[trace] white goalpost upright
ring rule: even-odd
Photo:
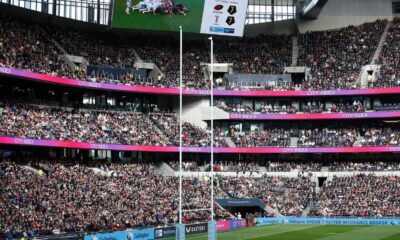
[[[210,147],[211,157],[210,162],[211,172],[210,185],[211,187],[210,208],[190,209],[182,209],[182,196],[183,192],[182,185],[183,180],[182,177],[182,145],[183,147],[182,138],[182,120],[183,98],[183,58],[183,33],[182,26],[180,26],[180,71],[179,82],[180,86],[179,101],[179,222],[176,227],[176,240],[185,240],[185,224],[182,224],[183,212],[206,211],[211,211],[210,221],[208,223],[208,240],[217,240],[216,227],[216,223],[214,220],[214,153],[214,115],[213,106],[214,98],[213,94],[214,89],[213,76],[213,70],[214,65],[213,60],[213,38],[211,37],[209,38],[211,45],[210,59],[211,59],[210,69],[211,99],[211,115],[210,132]]]
[[[183,223],[182,225],[182,101],[183,85],[182,81],[183,67],[182,51],[183,46],[182,33],[182,26],[180,26],[180,75],[179,80],[180,84],[179,105],[179,223],[176,228],[176,239],[179,240],[185,240],[185,227]]]
[[[216,223],[214,220],[214,130],[214,113],[213,109],[214,101],[214,84],[213,80],[214,64],[213,53],[214,49],[214,45],[213,38],[209,36],[210,44],[210,69],[211,67],[210,74],[210,87],[211,91],[210,93],[210,97],[211,105],[210,103],[211,111],[211,118],[210,125],[211,131],[210,138],[210,151],[211,157],[210,161],[211,173],[211,200],[210,198],[211,206],[211,216],[210,220],[208,224],[208,239],[211,240],[215,240],[217,239],[216,228]]]

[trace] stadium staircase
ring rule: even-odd
[[[75,70],[77,66],[74,62],[72,57],[57,40],[54,39],[51,34],[51,30],[46,28],[42,28],[41,26],[42,30],[42,31],[46,32],[47,37],[48,35],[48,40],[52,42],[58,49],[61,53],[60,55],[62,58],[68,65],[72,70]],[[82,62],[81,67],[82,68],[86,69],[89,63],[84,57],[80,56],[78,56],[82,58]]]
[[[298,139],[300,138],[296,137],[291,137],[290,142],[290,147],[297,147]]]
[[[374,54],[370,64],[376,64],[379,59],[380,54],[383,48],[384,44],[386,40],[386,38],[389,32],[389,30],[392,24],[392,21],[388,21],[388,22],[385,28],[378,45],[376,50]]]
[[[235,148],[236,146],[234,142],[232,141],[231,137],[227,137],[225,138],[226,142],[230,148]]]
[[[26,170],[32,171],[36,173],[38,173],[39,170],[31,166],[25,165],[27,166],[23,166],[23,168],[28,169]]]
[[[160,173],[161,174],[164,176],[175,176],[175,172],[174,169],[171,168],[168,164],[163,161],[157,166],[157,169]]]
[[[353,146],[361,146],[361,143],[362,139],[360,135],[359,138],[358,136]]]
[[[292,41],[292,61],[291,66],[293,67],[298,65],[299,51],[298,36],[293,36]]]
[[[135,49],[131,48],[131,52],[135,57],[135,59],[139,62],[143,62],[143,61],[139,55],[136,51]]]
[[[154,120],[149,117],[149,119],[153,124],[153,125],[155,128],[156,132],[157,132],[159,137],[164,140],[164,141],[169,143],[170,142],[168,138],[168,137],[163,134],[163,130],[159,127],[163,127],[163,126],[159,124],[160,123],[154,121]]]
[[[97,174],[104,176],[110,176],[115,172],[113,171],[106,171],[96,167],[95,168],[91,168],[92,170],[93,171]]]
[[[303,211],[301,215],[301,217],[307,217],[311,209],[311,203],[308,203],[308,204],[304,210]]]
[[[264,205],[262,207],[265,211],[269,213],[274,214],[275,217],[284,217],[284,215],[283,215],[276,209],[270,207],[266,204],[263,201]]]
[[[321,167],[321,172],[329,172],[329,167]]]

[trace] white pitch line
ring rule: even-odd
[[[255,235],[247,238],[239,239],[242,240],[250,240],[252,239],[261,237],[266,236],[274,235],[279,234],[296,231],[306,229],[316,227],[321,225],[309,225],[301,228],[292,229],[284,231],[273,233],[266,234],[264,233],[259,235]],[[207,234],[203,234],[205,235],[197,236],[189,238],[187,238],[191,240],[196,239],[201,239],[205,237],[203,236],[207,236]],[[244,228],[246,229],[239,229],[236,231],[242,231],[249,230],[249,228]],[[226,231],[221,234],[227,233],[225,234],[232,233],[231,231],[230,231]],[[258,228],[253,228],[256,229]]]
[[[266,234],[253,236],[249,238],[240,239],[243,240],[250,240],[252,239],[261,237],[266,236],[274,235],[290,232],[306,229],[316,227],[315,225],[309,225],[311,226],[307,226],[300,228],[292,229],[285,231],[284,231],[273,233]]]

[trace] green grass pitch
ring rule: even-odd
[[[350,225],[304,225],[282,224],[277,225],[269,225],[260,227],[241,229],[232,231],[218,232],[218,240],[400,240],[400,226],[382,226]],[[199,235],[192,235],[186,236],[186,239],[191,240],[207,240],[207,234],[201,234]],[[171,240],[175,238],[166,238],[166,239]]]
[[[194,32],[199,33],[200,31],[204,5],[204,0],[176,0],[176,2],[184,4],[190,11],[185,15],[175,15],[171,16],[167,15],[154,15],[150,13],[141,14],[137,10],[133,13],[131,9],[129,15],[125,13],[126,5],[126,0],[115,0],[112,25],[113,28],[121,28],[144,29],[152,30],[171,31],[179,31],[179,26],[182,25],[184,32]],[[132,0],[132,6],[137,4],[140,0]]]

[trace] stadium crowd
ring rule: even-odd
[[[225,111],[235,113],[250,113],[254,112],[253,108],[247,104],[228,104],[222,99],[218,99],[213,105]]]
[[[324,171],[335,172],[381,172],[400,171],[400,163],[393,160],[339,160],[308,160],[310,161],[302,160],[283,160],[279,161],[265,160],[258,161],[249,159],[244,160],[216,160],[214,170],[218,172],[230,172],[243,173],[248,172],[253,173],[276,172],[293,172],[295,171],[303,173],[312,172],[321,172],[324,167]],[[201,162],[197,161],[183,160],[183,164],[182,166],[184,171],[200,172],[201,171],[211,171],[207,161]],[[169,161],[167,162],[175,171],[179,170],[179,161]],[[265,166],[265,170],[261,169]]]
[[[143,113],[131,112],[97,111],[91,111],[87,110],[79,111],[60,108],[45,108],[29,105],[0,105],[0,136],[12,136],[22,138],[53,140],[66,140],[73,141],[106,144],[142,145],[165,146],[179,146],[179,125],[176,116],[171,113],[155,113],[147,117]],[[183,128],[183,140],[184,146],[209,146],[210,142],[210,135],[208,131],[185,122]],[[221,132],[215,129],[215,146],[226,146],[225,138],[221,136]]]
[[[215,44],[215,51],[218,62],[223,63],[233,63],[233,69],[236,73],[253,74],[283,74],[285,66],[290,66],[292,54],[292,37],[289,35],[261,35],[251,38],[244,38],[240,40],[218,40]]]
[[[266,114],[296,114],[297,112],[310,113],[321,113],[325,112],[338,113],[344,113],[365,112],[366,110],[364,103],[360,100],[335,100],[329,103],[329,108],[324,107],[327,103],[322,101],[314,100],[309,100],[304,102],[299,108],[294,105],[286,104],[278,104],[265,101],[255,102],[256,107],[259,104],[255,112],[253,109],[252,104],[226,104],[226,100],[220,99],[215,102],[214,106],[228,112],[239,113],[254,113],[254,112]],[[376,111],[395,111],[400,109],[400,105],[396,104],[379,104],[375,106]]]
[[[304,113],[322,113],[324,110],[324,104],[322,102],[313,100],[314,101],[307,101],[307,102],[303,107],[303,109],[302,109]]]
[[[102,34],[101,38],[87,33],[64,29],[55,28],[48,31],[52,33],[52,36],[57,42],[61,44],[65,51],[69,54],[76,56],[83,56],[91,65],[104,66],[133,69],[134,67],[135,59],[133,49],[126,45],[121,44],[118,38],[110,37],[106,34]],[[107,39],[103,37],[106,35]]]
[[[298,147],[348,147],[353,146],[356,141],[359,134],[358,130],[354,128],[324,128],[320,129],[316,128],[314,129],[301,129],[299,132],[299,138],[297,144]]]
[[[240,133],[232,133],[232,141],[235,143],[236,147],[289,147],[291,138],[290,131],[283,129],[273,128],[275,129],[266,129],[262,131],[252,132],[247,131]]]
[[[269,103],[263,101],[260,105],[260,111],[258,112],[265,113],[284,114],[295,114],[297,111],[296,107],[294,106],[287,105],[283,104],[282,105],[278,104],[271,105],[273,104]]]
[[[382,112],[399,111],[400,109],[400,103],[382,103],[384,104],[379,104],[375,105],[374,110],[378,112]]]
[[[46,32],[38,25],[26,24],[26,23],[14,21],[7,18],[2,18],[0,22],[0,67],[10,67],[50,75],[54,75],[72,78],[79,78],[80,74],[73,71],[70,68],[62,58],[60,50],[49,40]]]
[[[363,174],[360,174],[349,177],[334,177],[332,181],[326,183],[314,200],[313,206],[309,215],[316,216],[324,216],[335,217],[339,216],[358,217],[391,217],[400,215],[400,208],[398,200],[400,192],[399,190],[400,182],[400,178],[395,176],[376,176],[372,174],[367,175]]]
[[[127,41],[118,40],[109,36],[104,37],[67,29],[46,28],[34,23],[25,23],[2,16],[0,23],[0,50],[2,54],[0,58],[0,66],[16,68],[50,75],[93,82],[175,88],[179,86],[179,49],[172,40],[160,40],[150,37],[138,36]],[[378,20],[374,22],[340,29],[306,33],[299,35],[299,47],[300,51],[299,66],[306,66],[311,68],[311,77],[306,79],[302,84],[301,88],[305,90],[340,89],[352,89],[359,88],[358,76],[362,67],[370,62],[388,20]],[[260,35],[255,37],[233,40],[216,39],[216,57],[219,63],[233,63],[234,73],[271,74],[282,74],[285,66],[290,66],[291,60],[292,37],[283,35]],[[198,89],[209,89],[210,81],[202,64],[209,62],[209,56],[204,41],[187,41],[184,45],[183,80],[185,88]],[[398,64],[396,57],[397,41],[399,18],[395,18],[379,60],[382,65],[380,75],[373,87],[386,87],[399,86],[396,79]],[[114,75],[107,71],[93,72],[88,72],[84,66],[67,64],[64,54],[83,56],[90,65],[114,67],[128,69],[136,69],[135,61],[152,62],[160,68],[162,75],[145,79],[140,75],[129,73]],[[276,90],[295,90],[293,84],[272,87]]]
[[[399,87],[400,85],[399,75],[400,65],[400,57],[399,55],[400,43],[399,39],[400,35],[400,18],[396,16],[393,20],[389,29],[389,33],[386,37],[385,42],[383,47],[377,64],[381,65],[379,74],[375,82],[371,82],[368,84],[372,87],[384,88],[391,87]]]
[[[186,171],[199,172],[201,171],[201,167],[197,161],[185,160],[183,160],[182,163],[182,171]],[[168,161],[168,165],[175,171],[179,171],[179,161]]]
[[[379,172],[394,171],[399,171],[400,169],[400,163],[396,161],[388,160],[384,160],[386,161],[338,161],[330,162],[329,165],[329,171],[334,172],[353,172],[358,171],[358,172],[362,171],[375,172],[381,171]]]
[[[399,129],[395,128],[387,127],[380,127],[382,128],[376,127],[378,128],[371,128],[367,129],[360,143],[364,146],[399,146],[400,142],[400,133]]]
[[[30,237],[40,235],[58,234],[68,232],[85,231],[116,230],[137,227],[164,225],[178,222],[178,177],[164,177],[158,173],[152,163],[109,164],[107,168],[115,174],[111,175],[102,174],[83,164],[73,163],[62,163],[43,161],[36,163],[39,169],[28,168],[6,159],[0,163],[0,180],[2,187],[0,191],[0,232],[10,239],[14,237]],[[183,209],[191,209],[209,207],[209,179],[193,178],[184,180],[183,185],[184,194]],[[183,222],[189,222],[208,219],[209,212],[194,211],[184,213]],[[216,218],[230,217],[227,213],[216,207]]]
[[[118,163],[100,164],[94,161],[87,163],[63,160],[28,160],[24,164],[6,158],[0,161],[0,184],[5,187],[0,189],[0,233],[2,237],[16,238],[84,231],[117,230],[129,228],[172,224],[178,221],[178,178],[162,176],[157,170],[154,162]],[[224,198],[260,198],[270,207],[287,216],[299,216],[309,202],[312,207],[310,216],[388,217],[400,215],[400,207],[398,203],[400,181],[398,177],[367,175],[360,174],[349,177],[334,178],[326,183],[318,194],[314,194],[315,184],[307,177],[288,178],[264,175],[260,178],[252,177],[228,177],[218,176],[214,195]],[[183,208],[188,209],[208,208],[210,193],[210,177],[193,177],[184,179],[183,184],[184,195]],[[395,162],[333,162],[330,170],[350,171],[399,169],[399,164]],[[270,171],[283,171],[295,169],[305,172],[321,169],[321,163],[304,162],[290,163],[270,161],[267,166]],[[210,213],[206,211],[190,211],[184,213],[183,222],[190,222],[207,219]],[[253,169],[257,167],[256,161],[243,164],[217,162],[217,165],[226,166],[228,170]],[[215,205],[216,218],[221,219],[232,216]],[[187,164],[189,168],[197,168],[196,164]]]
[[[267,161],[265,165],[267,172],[290,172],[294,171],[305,172],[317,172],[321,171],[322,166],[322,162],[304,161]]]
[[[342,101],[340,101],[332,103],[331,108],[330,106],[330,111],[335,113],[340,112],[350,113],[355,112],[365,112],[365,108],[364,105],[361,101],[355,100],[354,99],[353,103],[349,103],[349,102],[346,103]]]
[[[366,23],[359,26],[351,26],[335,30],[331,30],[305,33],[299,36],[299,50],[300,48],[299,66],[306,66],[311,68],[311,77],[303,83],[303,88],[307,90],[340,89],[355,89],[360,87],[358,79],[362,67],[370,63],[377,47],[382,34],[387,24],[387,20],[378,20],[372,23]]]
[[[105,144],[113,144],[159,146],[179,146],[179,122],[177,116],[173,113],[151,113],[147,115],[140,112],[101,111],[91,110],[77,110],[65,108],[53,108],[23,104],[0,104],[0,136],[7,136],[23,138],[81,142]],[[349,147],[357,145],[364,146],[400,146],[400,134],[397,126],[390,127],[378,124],[357,127],[303,128],[298,129],[270,128],[252,131],[240,131],[234,127],[225,132],[219,128],[214,128],[214,147],[229,147],[228,141],[232,141],[236,147],[294,147],[292,140],[297,140],[297,147]],[[206,147],[210,145],[211,129],[204,129],[184,121],[182,138],[184,147]]]
[[[264,175],[260,178],[248,177],[226,177],[221,179],[219,184],[222,190],[228,193],[231,198],[258,198],[262,200],[270,207],[277,210],[282,214],[288,216],[300,216],[301,213],[307,205],[310,197],[312,197],[314,185],[309,178],[297,178],[275,177]]]

